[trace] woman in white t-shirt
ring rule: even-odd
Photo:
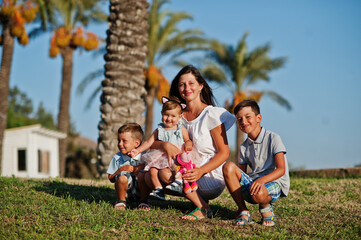
[[[232,126],[235,121],[235,117],[224,108],[215,107],[212,90],[196,68],[190,64],[181,69],[172,82],[170,90],[170,96],[174,96],[187,105],[183,113],[182,122],[189,132],[190,137],[193,142],[193,146],[197,149],[200,156],[194,163],[200,167],[188,171],[182,176],[189,182],[197,181],[198,186],[198,190],[185,195],[196,207],[194,211],[182,217],[182,219],[191,220],[198,220],[203,218],[212,216],[212,212],[208,204],[208,200],[218,197],[223,191],[225,187],[222,171],[222,166],[229,156],[229,149],[226,131]],[[180,151],[177,147],[167,142],[156,142],[152,147],[162,149],[167,152],[168,156],[174,159]],[[167,169],[159,172],[159,177],[163,183],[167,184],[171,183],[172,177],[172,173]],[[146,183],[148,179],[146,176]]]

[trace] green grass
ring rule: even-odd
[[[269,228],[257,224],[245,227],[236,227],[231,225],[233,214],[236,207],[227,191],[216,199],[210,202],[211,207],[215,213],[215,218],[194,222],[182,221],[179,217],[194,207],[182,197],[167,197],[171,200],[164,202],[151,202],[153,208],[148,212],[135,209],[136,203],[131,204],[131,209],[124,211],[118,211],[114,210],[115,193],[112,185],[106,181],[63,179],[49,179],[41,180],[10,178],[0,177],[0,239],[241,239],[361,239],[361,178],[346,179],[320,178],[292,178],[290,194],[287,198],[282,198],[273,205],[277,219],[277,226]],[[256,222],[261,221],[257,206],[249,205],[253,217]]]

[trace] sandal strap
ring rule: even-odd
[[[270,216],[262,218],[261,222],[262,226],[264,222],[271,222],[274,224],[269,226],[277,225],[276,224],[276,219],[274,215],[273,215],[271,216]]]
[[[138,209],[145,209],[150,210],[150,204],[148,203],[142,202],[138,205]]]
[[[207,213],[207,211],[201,208],[197,208],[195,209],[190,213],[193,213],[198,210],[204,213]]]
[[[238,216],[238,217],[245,216],[249,218],[251,217],[251,216],[250,212],[246,211],[242,211]]]
[[[260,214],[261,213],[264,213],[273,212],[273,208],[271,204],[268,205],[268,206],[262,209],[259,209]]]
[[[195,208],[193,211],[185,215],[189,215],[192,216],[196,218],[196,220],[200,220],[198,219],[200,218],[193,214],[193,213],[199,210],[200,211],[203,213],[207,214],[206,215],[205,217],[209,218],[213,218],[213,214],[212,210],[207,211],[201,208]]]
[[[127,206],[125,201],[116,201],[114,208],[115,207],[122,207],[126,208]]]
[[[172,182],[175,183],[178,185],[182,185],[182,182],[181,182],[176,179]]]
[[[194,215],[192,211],[191,213],[185,214],[193,217],[195,217],[196,220],[200,220],[199,219],[196,215]]]
[[[254,222],[252,221],[252,217],[250,213],[251,212],[246,211],[242,211],[238,216],[234,222],[233,220],[233,225],[245,226],[246,225],[253,224]],[[236,223],[240,222],[243,221],[243,224],[238,224]]]
[[[262,215],[262,213],[266,213],[270,212],[273,214],[271,215],[272,216],[262,217],[261,224],[263,224],[265,222],[271,222],[274,224],[270,226],[272,226],[276,224],[276,220],[275,215],[273,211],[273,207],[270,203],[268,206],[262,209],[259,209],[259,211]]]

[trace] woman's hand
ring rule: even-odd
[[[171,159],[176,159],[176,156],[180,153],[182,152],[174,145],[168,142],[164,142],[164,143],[163,147],[165,152],[166,152],[168,156],[169,162],[171,162]]]
[[[194,182],[200,179],[204,174],[204,172],[200,169],[202,168],[193,168],[195,169],[191,169],[187,171],[187,172],[183,174],[183,179],[188,181],[189,182]]]

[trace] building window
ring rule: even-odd
[[[24,149],[19,149],[18,152],[18,171],[26,171],[26,150]]]
[[[50,156],[50,152],[48,151],[44,151],[38,150],[38,169],[39,173],[49,173],[49,168]]]

